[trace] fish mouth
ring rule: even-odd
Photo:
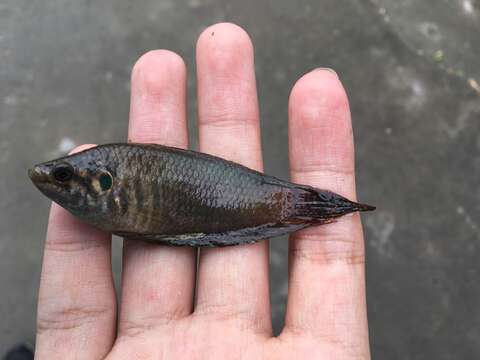
[[[32,166],[34,167],[28,169],[28,175],[31,180],[34,184],[38,184],[50,182],[49,180],[50,176],[49,177],[50,171],[50,167],[45,165],[39,164],[39,165]]]
[[[51,173],[52,165],[46,164],[40,164],[28,169],[28,175],[35,187],[48,198],[58,203],[61,198],[60,194],[62,193],[63,189],[59,185],[55,183],[52,179]]]

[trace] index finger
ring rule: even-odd
[[[185,248],[162,246],[126,239],[124,243],[124,257],[122,279],[122,300],[119,323],[119,337],[142,333],[145,329],[154,329],[165,321],[176,320],[187,316],[192,312],[195,281],[196,251],[191,248]],[[143,143],[150,142],[183,148],[187,147],[188,138],[186,118],[186,88],[187,70],[182,58],[177,54],[167,50],[155,50],[144,54],[137,62],[132,73],[131,111],[129,125],[129,137],[131,141]],[[123,352],[125,348],[117,348]]]

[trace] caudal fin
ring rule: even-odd
[[[308,187],[299,187],[294,208],[294,218],[317,222],[327,221],[330,219],[339,217],[346,214],[358,211],[372,211],[376,209],[376,207],[370,205],[358,203],[332,192]]]

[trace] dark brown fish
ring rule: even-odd
[[[122,236],[175,245],[206,246],[223,246],[255,242],[265,238],[289,233],[312,225],[323,224],[350,212],[374,210],[372,206],[356,203],[334,193],[288,182],[272,177],[220,158],[197,152],[152,144],[118,144],[102,145],[65,157],[40,164],[29,170],[29,176],[40,191],[76,216],[98,228]]]

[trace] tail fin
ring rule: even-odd
[[[333,192],[302,186],[298,188],[296,199],[294,206],[293,217],[299,219],[316,222],[323,222],[350,213],[358,211],[372,211],[376,209],[376,207],[351,201]]]

